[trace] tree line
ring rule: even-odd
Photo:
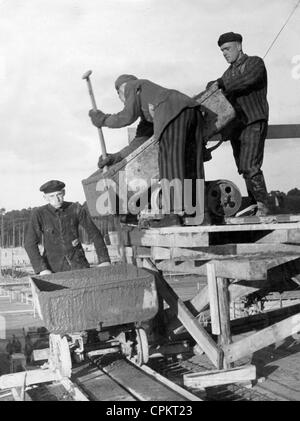
[[[15,247],[24,247],[25,238],[29,223],[31,212],[36,208],[32,208],[28,207],[30,208],[19,210],[14,210],[6,212],[4,208],[0,208],[0,247],[4,248]],[[86,232],[82,227],[79,227],[80,235],[83,243],[87,244],[91,243]]]
[[[31,213],[34,208],[30,208],[19,210],[14,210],[6,212],[4,208],[0,208],[0,246],[5,248],[10,247],[24,247],[25,238]],[[269,194],[269,204],[272,212],[277,213],[289,213],[291,214],[300,213],[300,189],[294,188],[286,193],[278,191],[271,191]],[[91,242],[85,230],[80,226],[80,236],[83,243],[88,244]]]

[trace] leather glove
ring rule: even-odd
[[[101,128],[104,124],[107,115],[102,112],[103,111],[97,110],[93,110],[93,109],[89,111],[89,117],[91,118],[92,122],[96,127]]]
[[[216,82],[218,83],[218,87],[223,90],[225,90],[225,86],[222,78],[218,78]]]
[[[99,156],[98,165],[99,169],[101,169],[106,166],[110,166],[113,165],[122,160],[122,157],[120,153],[117,153],[113,154],[107,154],[107,156],[104,160],[101,154],[100,158]]]
[[[41,271],[39,274],[40,275],[48,275],[53,273],[51,271],[46,269],[46,270]]]

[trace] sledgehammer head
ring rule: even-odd
[[[89,69],[87,72],[86,71],[82,77],[82,79],[88,79],[92,73],[91,69],[90,71]]]

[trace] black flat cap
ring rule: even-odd
[[[65,183],[62,182],[58,180],[51,180],[45,183],[40,187],[40,191],[41,191],[45,193],[50,193],[60,191],[65,187]]]
[[[219,47],[225,43],[230,42],[242,42],[243,39],[241,34],[236,33],[232,32],[228,32],[223,34],[219,37],[218,42]]]

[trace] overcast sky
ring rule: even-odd
[[[99,108],[107,112],[119,112],[122,106],[114,90],[114,81],[119,74],[132,73],[139,77],[148,78],[166,87],[178,89],[189,95],[201,92],[208,81],[220,77],[228,66],[218,48],[217,39],[221,33],[229,31],[241,32],[244,38],[243,48],[246,53],[263,57],[276,35],[299,0],[62,0],[0,0],[0,206],[9,210],[44,204],[38,186],[50,179],[61,179],[67,183],[67,200],[84,202],[84,196],[81,181],[96,170],[100,149],[97,131],[88,118],[88,111],[91,107],[86,85],[82,78],[83,72],[93,69],[92,80]],[[269,77],[270,124],[299,123],[300,97],[300,50],[300,6],[265,59]],[[300,185],[300,172],[299,168],[300,140],[268,140],[266,147],[264,170],[269,190],[277,189],[285,191]],[[224,178],[234,180],[245,194],[244,182],[237,174],[230,147],[227,143],[216,151],[211,162],[206,167],[206,179]],[[127,129],[103,129],[108,152],[115,152],[127,143]]]

